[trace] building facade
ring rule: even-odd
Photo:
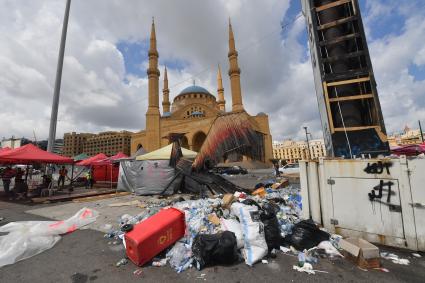
[[[282,142],[273,142],[273,155],[275,159],[278,159],[287,163],[295,163],[300,160],[304,160],[310,158],[315,159],[326,156],[326,150],[324,142],[322,139],[318,139],[309,141],[308,146],[306,141],[300,141],[286,140]]]
[[[407,125],[402,132],[393,134],[388,137],[388,141],[391,147],[399,146],[403,145],[418,144],[422,143],[422,135],[420,130],[418,129],[410,129]]]
[[[18,148],[23,145],[22,140],[22,138],[16,138],[12,137],[8,139],[3,138],[1,142],[1,147],[4,148],[8,147],[12,149]]]
[[[119,132],[107,131],[109,132],[103,132],[93,136],[87,138],[83,146],[83,152],[91,156],[101,153],[111,156],[121,152],[125,153],[126,155],[130,155],[131,132],[127,131],[123,131]]]
[[[162,99],[162,114],[160,113],[159,94],[159,84],[158,55],[155,30],[155,25],[152,21],[150,41],[150,47],[148,52],[149,66],[147,70],[148,78],[148,108],[146,114],[146,128],[132,135],[131,142],[131,153],[135,152],[142,147],[148,151],[153,151],[166,145],[170,142],[165,137],[172,133],[185,133],[182,142],[183,147],[196,151],[199,151],[213,123],[218,116],[226,112],[226,102],[224,98],[224,91],[220,67],[217,74],[217,97],[201,86],[193,85],[183,89],[170,103],[170,90],[168,86],[167,68],[164,69],[164,83]],[[229,21],[229,73],[232,101],[231,112],[245,112],[243,105],[240,78],[240,69],[238,65],[238,54],[236,50],[234,37],[231,25]],[[272,141],[269,126],[268,116],[262,112],[255,116],[249,115],[249,119],[255,130],[263,135],[264,153],[264,160],[269,161],[272,157]]]
[[[99,153],[103,153],[109,156],[115,155],[120,152],[130,155],[131,132],[125,131],[117,132],[111,131],[96,134],[86,133],[65,133],[63,143],[63,155],[71,157],[84,153],[93,156]]]
[[[77,155],[83,153],[84,145],[86,139],[90,137],[95,136],[95,134],[87,133],[79,133],[73,132],[71,133],[66,133],[64,134],[63,143],[63,149],[62,154],[65,156],[72,157]]]

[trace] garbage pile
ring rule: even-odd
[[[317,263],[318,259],[322,257],[342,257],[337,249],[340,236],[329,234],[325,231],[320,230],[316,224],[310,220],[300,220],[302,206],[299,190],[284,183],[269,182],[259,183],[251,195],[243,192],[215,196],[196,200],[164,201],[147,204],[143,212],[135,216],[123,215],[119,220],[122,229],[105,234],[106,238],[121,238],[125,246],[142,238],[149,243],[149,237],[159,237],[154,246],[150,245],[148,249],[156,249],[156,255],[151,260],[152,266],[164,266],[168,264],[179,273],[191,267],[195,267],[200,270],[207,266],[232,264],[243,261],[250,266],[261,261],[267,263],[266,258],[274,257],[279,250],[285,253],[290,253],[299,257],[299,267],[300,271],[312,273],[311,264]],[[166,208],[174,208],[184,213],[185,224],[185,234],[180,238],[175,240],[175,233],[169,223],[160,228],[163,232],[164,236],[146,235],[145,231],[150,229],[145,227],[141,235],[131,231],[128,226],[146,225],[146,220]],[[140,265],[130,257],[127,248],[127,254],[132,261]]]

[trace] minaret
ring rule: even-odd
[[[229,66],[229,75],[231,83],[232,107],[232,111],[239,111],[244,110],[242,102],[241,88],[240,79],[240,69],[238,65],[238,61],[237,60],[238,54],[235,47],[235,42],[232,28],[231,23],[229,18],[229,50],[228,55],[230,68]]]
[[[162,104],[163,108],[163,114],[167,112],[170,112],[169,92],[168,83],[167,69],[165,65],[164,76],[163,93],[163,100]]]
[[[218,89],[217,87],[218,97],[218,102],[219,110],[225,112],[225,105],[224,94],[224,90],[222,80],[221,70],[219,64],[218,66],[217,83]]]
[[[149,66],[147,70],[148,80],[148,109],[146,115],[146,140],[149,141],[146,150],[151,151],[160,148],[160,123],[159,100],[159,79],[160,73],[158,69],[158,54],[156,44],[156,39],[154,19],[152,23],[150,39],[150,47],[148,52],[149,62]]]

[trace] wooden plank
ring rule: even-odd
[[[51,202],[62,201],[72,200],[78,198],[108,194],[115,193],[115,189],[111,190],[109,189],[107,190],[97,190],[80,193],[73,193],[61,195],[56,195],[49,197],[41,197],[31,198],[32,203],[42,203],[47,201]]]
[[[327,86],[327,82],[323,82],[323,84],[324,94],[327,111],[328,120],[329,122],[330,130],[333,135],[334,132],[334,126],[331,109],[330,106],[328,91]]]
[[[345,4],[350,2],[353,0],[341,0],[333,2],[332,2],[328,4],[323,5],[315,8],[317,13],[318,12],[328,9]]]
[[[328,86],[336,86],[350,84],[362,82],[370,81],[370,77],[366,77],[364,78],[360,78],[348,80],[327,83]]]
[[[330,45],[334,44],[348,40],[358,37],[360,37],[360,33],[354,33],[350,34],[333,39],[320,41],[319,44],[321,46]]]
[[[124,196],[131,194],[130,192],[116,192],[118,193],[104,194],[95,196],[91,196],[82,198],[73,199],[72,202],[78,203],[87,202],[97,201],[99,200],[111,198],[117,197]]]
[[[359,127],[354,127],[338,128],[333,129],[337,132],[352,131],[356,131],[368,129],[378,129],[381,127],[377,126],[357,126]]]
[[[347,96],[343,97],[331,98],[328,100],[331,102],[346,101],[350,100],[365,99],[370,99],[374,97],[373,94],[366,94],[362,95]]]
[[[340,19],[324,24],[321,25],[317,27],[317,30],[322,30],[337,26],[348,22],[356,20],[358,18],[355,16],[351,16],[349,17]]]

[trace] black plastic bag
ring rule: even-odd
[[[267,203],[263,206],[260,218],[264,226],[265,239],[270,252],[273,249],[279,249],[283,242],[283,238],[280,232],[280,228],[276,214],[279,210],[279,207],[271,203]]]
[[[229,231],[225,231],[217,234],[198,234],[195,238],[192,246],[192,250],[194,258],[198,264],[197,267],[200,270],[206,266],[216,264],[231,264],[237,261],[239,258],[237,250],[237,242],[236,237],[234,233]]]
[[[330,236],[327,232],[320,230],[315,223],[311,220],[304,220],[294,225],[292,230],[292,234],[287,235],[285,238],[285,243],[294,247],[298,250],[301,251],[312,248],[316,246],[323,241],[329,240]]]

